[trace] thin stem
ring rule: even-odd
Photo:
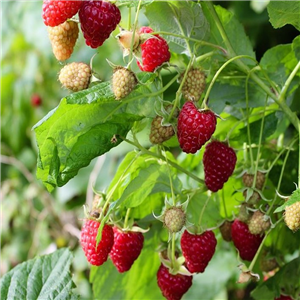
[[[130,214],[131,208],[128,208],[126,214],[124,222],[124,228],[126,229],[128,225],[129,216]]]
[[[174,233],[172,233],[172,237],[171,252],[171,260],[172,268],[175,264],[175,259],[176,261],[175,253],[176,247],[175,249],[176,234]]]
[[[170,185],[171,190],[172,200],[174,207],[176,204],[175,195],[174,193],[173,182],[170,169],[169,164],[167,157],[167,155],[164,155],[166,163],[167,163],[168,175],[169,175]],[[166,153],[165,151],[164,149],[164,153]]]
[[[205,97],[203,101],[203,104],[206,105],[210,92],[215,82],[222,71],[226,66],[232,62],[241,58],[248,58],[256,62],[256,61],[253,57],[246,55],[241,55],[233,57],[224,63],[219,69],[214,76],[207,90]]]
[[[156,153],[150,151],[141,146],[139,143],[135,142],[132,141],[121,137],[123,140],[132,145],[138,148],[141,152],[149,155],[158,159],[161,159],[165,161],[165,157]],[[190,172],[176,163],[170,160],[168,161],[169,165],[170,165],[183,173],[184,173],[189,176],[189,177],[202,184],[204,184],[204,180],[201,179],[194,174]]]
[[[284,159],[280,174],[278,182],[277,189],[275,190],[279,191],[280,189],[281,184],[285,168],[288,157],[290,153],[291,149],[293,145],[296,140],[294,140],[290,146],[290,148],[288,150]],[[275,204],[278,197],[277,192],[267,212],[266,211],[266,215],[269,215],[271,212],[274,205]]]
[[[300,68],[300,60],[293,70],[287,79],[283,87],[278,100],[280,102],[284,101],[286,94],[291,83],[293,79],[297,73]]]
[[[161,94],[165,91],[177,80],[180,75],[181,74],[178,74],[167,83],[163,88],[158,91],[152,93],[141,95],[136,96],[127,100],[121,101],[121,102],[115,109],[110,112],[104,120],[103,123],[104,123],[117,111],[124,105],[139,99],[144,98],[148,98],[157,96]]]
[[[205,210],[207,206],[208,202],[211,197],[209,196],[208,196],[201,211],[198,222],[198,227],[201,227],[202,218]]]
[[[228,219],[228,215],[225,201],[225,192],[223,188],[222,191],[222,202],[224,209],[226,219]]]
[[[299,135],[298,140],[299,138],[298,145],[299,150],[298,165],[298,189],[300,189],[300,119],[298,123],[299,129]]]

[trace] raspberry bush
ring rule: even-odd
[[[49,57],[56,69],[49,95],[42,88],[31,95],[42,95],[43,102],[29,98],[28,103],[35,107],[40,119],[33,127],[37,151],[36,177],[45,187],[36,188],[35,197],[46,195],[45,207],[64,190],[70,200],[59,215],[55,209],[49,209],[48,223],[69,231],[61,244],[56,240],[56,247],[69,247],[75,253],[74,268],[89,270],[90,294],[82,292],[79,277],[72,278],[68,271],[72,258],[69,249],[57,251],[68,263],[54,255],[38,257],[7,272],[1,280],[1,298],[6,299],[15,292],[12,287],[20,285],[16,270],[28,271],[35,264],[46,268],[53,278],[57,277],[66,289],[57,288],[62,299],[75,299],[75,294],[96,299],[214,299],[223,294],[228,299],[239,299],[237,291],[244,293],[244,299],[263,299],[300,298],[300,249],[299,245],[300,163],[299,153],[300,33],[287,44],[270,47],[258,58],[253,44],[235,14],[209,1],[186,1],[119,0],[115,1],[44,1],[40,8],[41,23],[49,40]],[[293,1],[273,1],[265,7],[269,25],[279,29],[287,23],[300,31],[298,4]],[[51,291],[51,285],[43,280],[35,284],[35,290],[42,290],[44,285]],[[48,97],[60,99],[55,105],[42,108]],[[33,289],[28,288],[22,295],[34,300]],[[68,212],[76,210],[71,223]],[[55,272],[63,268],[65,277]],[[41,209],[38,201],[32,207]],[[61,230],[55,227],[53,237]],[[13,134],[5,134],[5,142]]]

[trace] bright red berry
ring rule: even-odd
[[[196,153],[211,137],[215,130],[216,126],[216,117],[214,113],[209,110],[205,110],[199,111],[196,107],[193,102],[189,101],[183,105],[178,118],[177,129],[177,134],[179,143],[182,150],[187,153]]]
[[[248,226],[246,223],[244,223],[237,219],[236,218],[232,225],[231,229],[232,239],[235,246],[239,252],[240,257],[244,260],[251,261],[254,257],[263,239],[263,235],[254,235],[250,233]]]
[[[292,300],[294,299],[289,296],[283,295],[278,296],[280,297],[273,299],[276,300]]]
[[[106,224],[103,228],[102,233],[102,238],[96,249],[97,240],[96,239],[100,223],[94,220],[87,219],[82,228],[81,235],[81,242],[82,248],[89,263],[93,265],[99,266],[103,264],[107,260],[109,252],[110,252],[113,246],[114,240],[114,235],[112,227]]]
[[[234,150],[226,144],[218,141],[213,141],[207,145],[203,157],[203,161],[205,177],[205,183],[208,189],[215,192],[223,188],[224,183],[228,181],[229,178],[232,174],[234,170],[237,158]]]
[[[158,35],[153,35],[153,37],[148,38],[145,42],[140,45],[142,53],[142,64],[138,60],[137,63],[141,70],[147,72],[153,72],[157,67],[161,66],[164,62],[168,62],[170,60],[170,56],[169,47],[167,43],[163,38]],[[143,27],[139,30],[139,34],[147,33],[151,33],[154,31],[149,27]]]
[[[204,271],[215,252],[215,248],[217,243],[214,233],[211,231],[207,231],[199,235],[189,233],[186,229],[182,235],[180,243],[181,243],[181,247],[183,255],[185,258],[185,262],[188,269],[191,273],[195,273],[204,272]]]
[[[185,275],[179,274],[174,275],[170,273],[168,268],[162,264],[161,265],[157,273],[157,282],[160,289],[161,290],[164,297],[169,300],[180,300],[184,294],[188,291],[192,284],[192,280],[193,278],[194,277]]]
[[[130,232],[132,231],[124,232],[116,227],[113,228],[114,234],[114,244],[110,253],[110,257],[113,263],[116,267],[119,272],[121,273],[129,270],[134,262],[139,256],[141,252],[143,247],[144,237],[141,232]]]
[[[79,12],[79,19],[81,24],[81,28],[87,45],[92,48],[96,48],[102,45],[106,39],[110,36],[111,32],[115,30],[121,19],[120,11],[117,6],[109,2],[103,1],[83,1],[83,4]]]
[[[40,96],[41,95],[35,94],[34,93],[31,97],[31,105],[35,107],[37,107],[41,105],[42,104],[42,100]]]
[[[48,0],[44,0],[42,10],[43,10],[42,15],[44,22],[46,26],[50,26],[52,27],[57,26],[63,23],[68,19],[74,16],[79,10],[82,4],[82,0],[72,1],[68,1]]]

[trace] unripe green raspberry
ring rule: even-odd
[[[131,92],[135,87],[137,83],[137,80],[135,74],[131,71],[125,68],[122,67],[118,67],[114,69],[114,71],[112,79],[112,89],[115,96],[116,100],[119,100],[125,97],[131,93]]]
[[[181,207],[171,207],[166,210],[163,216],[163,219],[164,225],[171,233],[175,233],[180,231],[183,227],[185,225],[186,217],[185,213]]]
[[[261,211],[257,210],[258,211],[255,211],[249,221],[248,226],[250,232],[255,235],[261,234],[263,233],[270,228],[271,225],[270,220],[269,218],[265,218],[265,216]]]
[[[265,180],[265,176],[262,172],[258,171],[257,172],[256,179],[255,188],[259,190],[263,190],[262,189],[264,185]],[[254,178],[254,175],[252,174],[245,173],[242,178],[243,182],[246,187],[252,187]]]
[[[151,129],[149,139],[150,137],[150,142],[153,144],[160,144],[166,141],[172,137],[175,133],[174,129],[172,125],[168,125],[166,126],[162,125],[163,117],[159,116],[156,116],[153,120],[151,124]]]
[[[246,223],[248,223],[249,220],[252,215],[252,212],[247,208],[252,207],[246,203],[242,203],[240,206],[239,214],[238,215],[238,219],[243,222]]]
[[[85,89],[88,87],[91,75],[91,71],[90,67],[86,64],[81,62],[74,62],[64,66],[61,70],[59,76],[59,80],[64,87],[70,90],[75,92],[78,91]]]
[[[261,198],[260,194],[256,191],[253,191],[252,195],[249,197],[250,198],[246,200],[246,199],[247,197],[247,191],[246,189],[243,193],[244,197],[245,197],[245,201],[250,205],[254,205],[258,203]]]
[[[298,202],[296,202],[289,206],[285,207],[285,215],[284,217],[286,225],[293,231],[297,231],[300,227],[300,201]]]
[[[185,81],[182,88],[182,92],[183,96],[186,101],[198,101],[200,98],[202,94],[205,89],[206,83],[205,78],[206,80],[205,74],[199,69],[192,69],[188,71]],[[182,74],[182,79],[184,75],[185,74]]]
[[[225,220],[221,226],[219,227],[223,240],[228,241],[226,242],[230,242],[232,239],[231,231],[231,227],[233,222],[231,221]]]

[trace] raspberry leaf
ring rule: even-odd
[[[286,202],[275,210],[274,213],[277,213],[285,210],[286,207],[291,205],[299,201],[300,197],[300,189],[296,189],[298,190],[295,190]]]
[[[278,28],[282,27],[287,24],[289,24],[293,25],[296,29],[300,30],[300,18],[299,20],[300,3],[297,1],[270,1],[270,2],[267,7],[270,19],[270,23],[272,24],[274,28]]]
[[[79,299],[79,296],[73,293],[72,290],[75,286],[70,271],[70,266],[73,260],[73,256],[69,249],[63,248],[49,255],[34,258],[18,265],[3,276],[0,283],[1,289],[1,299],[43,299],[72,300]]]
[[[205,17],[199,4],[183,1],[156,1],[156,2],[146,7],[146,16],[150,22],[150,26],[156,31],[165,31],[199,40],[208,40],[209,25]],[[179,53],[188,53],[187,50],[188,46],[186,40],[180,37],[168,36],[163,36],[168,42],[171,51]],[[192,42],[189,42],[189,47],[191,47],[196,43]]]

